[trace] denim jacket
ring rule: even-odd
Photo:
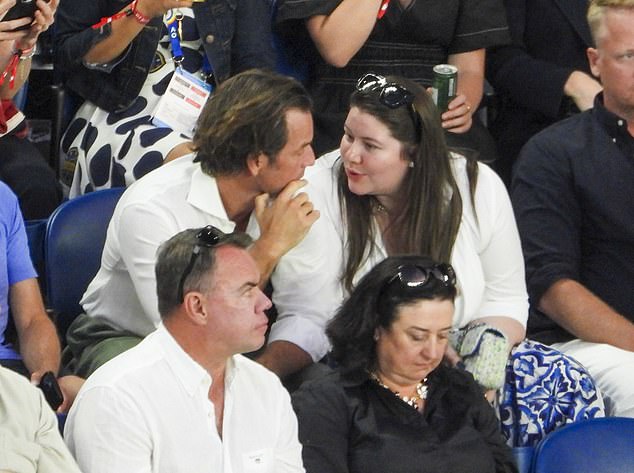
[[[122,110],[129,106],[138,95],[149,72],[162,30],[162,17],[155,17],[147,24],[113,66],[96,69],[87,68],[82,59],[95,44],[112,34],[110,22],[95,30],[91,27],[104,17],[108,17],[125,8],[131,0],[63,0],[60,4],[56,15],[55,64],[66,87],[85,99],[108,111]],[[254,67],[274,69],[276,59],[272,43],[269,6],[267,0],[206,0],[195,4],[193,8],[198,30],[218,83],[236,73]]]

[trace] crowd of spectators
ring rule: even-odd
[[[290,472],[417,471],[420,465],[454,471],[516,472],[508,447],[532,445],[564,424],[602,416],[634,416],[634,268],[634,0],[485,0],[375,0],[361,8],[351,0],[179,0],[35,1],[34,12],[14,14],[17,0],[0,0],[0,385],[1,468],[8,471],[197,471],[201,469]],[[28,246],[24,220],[46,218],[64,198],[55,174],[26,137],[28,122],[12,100],[26,81],[40,34],[54,25],[54,59],[68,93],[79,103],[60,143],[63,159],[76,165],[65,199],[111,187],[126,187],[110,221],[100,267],[81,299],[83,311],[69,327],[64,348],[43,300]],[[457,68],[457,89],[444,111],[437,108],[433,66],[446,63]],[[275,72],[278,56],[289,52],[306,73],[300,80]],[[479,112],[487,79],[494,93],[485,103],[487,120]],[[67,420],[63,441],[50,407]]]

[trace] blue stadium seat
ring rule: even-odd
[[[100,267],[101,256],[106,236],[106,231],[116,204],[125,188],[115,188],[96,191],[68,201],[59,206],[50,217],[47,224],[45,239],[45,266],[47,306],[54,311],[56,324],[63,341],[68,326],[82,310],[79,302],[88,285]]]
[[[533,473],[623,473],[634,472],[634,418],[608,417],[588,420],[574,423],[552,432],[538,444],[534,458]]]

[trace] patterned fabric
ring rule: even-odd
[[[572,422],[605,416],[603,401],[591,377],[582,365],[572,358],[546,345],[526,339],[511,352],[506,370],[506,381],[501,398],[499,409],[503,434],[511,447],[534,446],[550,432]]]
[[[70,124],[63,139],[61,148],[66,161],[76,161],[70,192],[72,197],[100,189],[127,186],[150,171],[160,166],[168,152],[179,144],[190,140],[169,128],[158,128],[151,123],[152,113],[167,88],[174,71],[167,28],[164,27],[163,35],[158,45],[153,66],[139,95],[131,106],[122,111],[110,113],[87,101],[81,107]],[[203,59],[203,49],[191,8],[181,8],[183,17],[181,46],[184,56],[182,68],[195,75],[201,71]]]

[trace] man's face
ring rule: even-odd
[[[207,312],[212,317],[207,325],[208,330],[214,334],[214,339],[224,346],[228,354],[247,353],[258,349],[263,345],[268,324],[268,319],[264,311],[271,307],[271,301],[263,294],[258,285],[260,274],[255,262],[246,250],[232,246],[221,246],[216,253],[216,263],[214,271],[214,281],[206,296],[205,301]]]
[[[273,196],[277,195],[289,182],[302,178],[306,167],[313,165],[315,161],[315,156],[311,144],[313,137],[313,122],[311,113],[298,109],[291,109],[286,112],[285,117],[288,135],[286,144],[279,152],[274,162],[264,156],[265,162],[257,177],[261,192],[265,192]]]
[[[591,48],[587,51],[592,72],[595,76],[600,77],[604,90],[604,105],[612,112],[629,120],[634,120],[634,9],[622,9],[610,8],[606,13],[597,38],[597,48]]]

